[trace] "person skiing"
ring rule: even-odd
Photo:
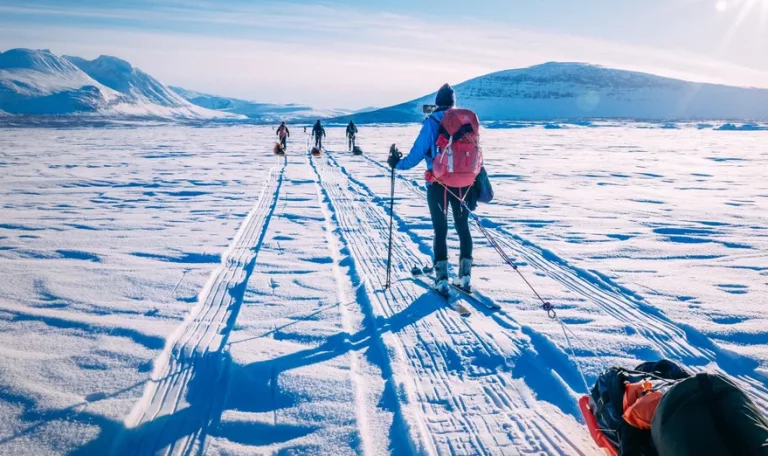
[[[448,204],[451,208],[455,226],[460,242],[459,272],[454,284],[467,291],[471,291],[470,280],[471,276],[473,244],[468,222],[469,214],[463,207],[458,197],[466,195],[465,201],[470,208],[476,207],[476,197],[475,191],[469,191],[471,186],[458,188],[446,187],[439,183],[427,180],[427,201],[434,232],[433,248],[434,250],[435,290],[444,295],[448,294],[449,287],[448,278],[448,266],[447,235],[448,231],[447,216]],[[407,156],[403,158],[395,145],[391,148],[388,163],[391,168],[399,170],[412,169],[422,161],[426,160],[427,176],[432,177],[433,159],[436,155],[437,141],[441,124],[447,110],[454,107],[456,102],[454,90],[449,84],[444,84],[437,93],[435,103],[438,108],[424,121],[420,132]]]
[[[290,133],[284,121],[283,121],[277,129],[276,133],[278,136],[283,149],[285,149],[287,145],[287,138],[290,137]]]
[[[356,126],[352,120],[351,120],[348,125],[346,129],[346,136],[348,139],[348,145],[349,151],[352,151],[355,146],[355,141],[358,130]]]
[[[326,133],[324,128],[321,124],[320,120],[317,120],[312,130],[312,136],[315,141],[315,147],[322,150],[322,138],[326,136]]]

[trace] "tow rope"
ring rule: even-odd
[[[450,188],[438,180],[433,181],[442,186],[445,190],[458,200],[469,215],[475,222],[479,230],[507,265],[511,266],[533,293],[542,305],[539,307],[547,313],[548,318],[559,323],[562,329],[564,337],[583,382],[588,395],[590,390],[585,374],[575,354],[575,351],[571,339],[568,335],[568,332],[598,359],[600,359],[590,347],[582,342],[570,328],[559,318],[553,305],[548,301],[543,298],[521,271],[488,230],[483,226],[479,217],[471,211],[464,199],[459,198]]]

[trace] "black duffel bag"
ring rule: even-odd
[[[659,456],[768,456],[768,422],[748,396],[732,381],[721,375],[702,373],[678,383],[667,391],[659,404],[652,422],[652,438]]]

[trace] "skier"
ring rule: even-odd
[[[459,272],[454,284],[467,291],[472,290],[470,286],[473,244],[468,222],[469,212],[462,207],[459,197],[466,195],[465,201],[470,208],[474,208],[476,204],[476,193],[470,190],[471,186],[459,188],[451,187],[445,188],[439,183],[427,180],[427,200],[434,231],[433,249],[434,247],[435,290],[444,295],[448,295],[449,285],[448,281],[447,222],[447,207],[450,203],[453,216],[455,228],[459,236],[460,246]],[[401,154],[393,144],[387,163],[394,169],[405,170],[413,168],[426,159],[427,175],[431,179],[433,164],[432,160],[436,154],[436,146],[440,125],[446,111],[455,105],[455,93],[450,85],[444,84],[437,93],[435,103],[438,107],[423,123],[421,130],[408,155],[401,159]]]
[[[285,149],[287,145],[287,138],[290,137],[290,133],[284,121],[283,121],[277,129],[277,130],[276,134],[279,136],[283,149]]]
[[[318,149],[322,149],[322,138],[326,136],[325,130],[323,126],[321,125],[320,120],[317,120],[312,130],[312,136],[315,141],[315,147]]]
[[[348,145],[349,151],[352,151],[355,146],[355,141],[358,130],[356,126],[353,121],[350,121],[346,129],[346,136],[348,139]]]

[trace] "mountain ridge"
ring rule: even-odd
[[[768,120],[768,89],[737,87],[718,84],[692,82],[640,72],[614,69],[592,64],[573,62],[548,62],[525,68],[498,71],[470,79],[454,86],[458,105],[474,110],[483,121],[606,118],[629,118],[649,120],[695,120],[699,119]],[[424,118],[423,105],[434,103],[435,91],[422,97],[360,115],[338,117],[333,121],[346,121],[353,118],[360,123],[418,122]]]
[[[171,90],[192,104],[211,109],[243,115],[252,120],[263,122],[270,122],[289,121],[294,122],[329,118],[351,114],[353,111],[337,109],[318,109],[308,106],[294,103],[282,104],[258,102],[231,97],[225,97],[186,89],[176,86],[169,86]]]
[[[265,123],[282,121],[303,122],[321,119],[332,122],[383,123],[402,123],[419,122],[424,119],[423,105],[434,103],[435,92],[385,108],[360,110],[316,109],[306,105],[264,103],[214,95],[166,85],[122,59],[104,55],[92,60],[71,56],[56,56],[49,50],[19,49],[0,52],[0,110],[4,117],[16,115],[68,116],[72,115],[112,118],[143,118],[213,120],[246,120]],[[757,121],[768,120],[768,89],[695,82],[577,62],[548,62],[525,68],[503,70],[475,77],[454,86],[459,106],[474,110],[483,121],[598,119],[618,118],[644,120],[735,120]]]
[[[48,50],[38,50],[19,48],[0,53],[0,110],[6,113],[5,117],[16,115],[65,117],[74,116],[117,119],[123,118],[174,119],[204,119],[237,118],[232,115],[198,107],[177,96],[158,81],[125,61],[115,57],[103,56],[91,61],[75,57],[58,57]]]

